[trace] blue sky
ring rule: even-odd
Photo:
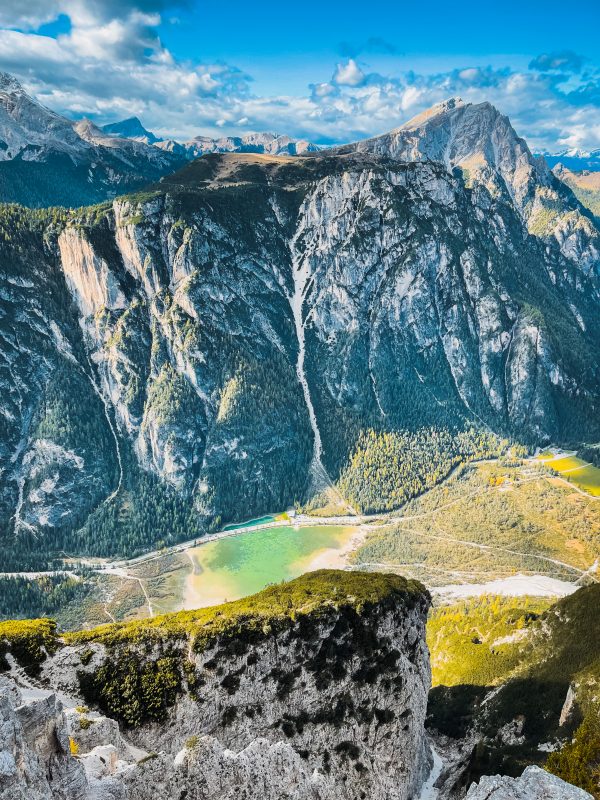
[[[252,130],[273,130],[323,143],[346,141],[391,129],[434,103],[454,94],[476,103],[487,99],[510,116],[518,132],[537,150],[573,147],[600,148],[600,3],[575,0],[569,4],[531,0],[486,4],[479,2],[343,2],[256,4],[231,0],[227,3],[160,0],[11,0],[0,7],[0,68],[14,73],[51,108],[73,117],[89,116],[99,123],[136,114],[158,134],[183,139],[196,135],[240,134]]]

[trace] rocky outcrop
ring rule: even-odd
[[[591,796],[537,767],[528,767],[519,779],[500,776],[469,777],[485,741],[474,731],[460,741],[439,734],[431,741],[424,728],[430,674],[424,627],[430,598],[422,585],[395,575],[319,571],[226,605],[131,623],[115,624],[47,640],[25,674],[23,659],[31,659],[37,629],[49,627],[43,620],[5,625],[2,641],[4,669],[10,677],[0,676],[0,795],[11,800],[149,800],[158,796],[167,800],[257,800],[354,800],[365,796],[377,800],[456,800],[466,795],[469,800],[588,800]],[[524,714],[499,729],[493,740],[509,754],[525,743],[522,762],[540,756]],[[445,717],[464,713],[456,705],[440,709]],[[480,707],[493,702],[500,690],[494,689]],[[22,635],[33,637],[24,649]]]
[[[473,785],[469,790],[466,796],[467,800],[523,800],[592,800],[592,795],[581,789],[577,788],[536,766],[528,766],[520,778],[512,778],[504,776],[483,776],[477,785]]]
[[[51,788],[48,797],[88,797],[87,792],[106,790],[108,796],[147,800],[151,797],[185,798],[312,798],[316,800],[349,800],[362,796],[383,800],[410,800],[421,785],[430,766],[423,724],[431,675],[424,629],[429,599],[422,585],[393,576],[321,571],[264,591],[251,598],[213,609],[166,617],[161,623],[139,623],[77,634],[42,664],[41,683],[82,695],[90,707],[62,710],[53,695],[23,706],[0,685],[6,716],[13,728],[19,718],[34,765],[20,779]],[[77,786],[78,796],[52,788],[51,777]],[[19,734],[10,734],[6,750],[14,753]],[[121,732],[110,713],[120,718]]]
[[[68,734],[60,703],[52,696],[22,705],[19,692],[14,685],[10,691],[4,682],[0,687],[0,796],[5,800],[50,800],[80,800],[88,797],[88,785],[84,769],[80,763],[71,756]]]
[[[163,755],[147,760],[143,765],[128,773],[124,780],[129,800],[148,800],[148,785],[153,786],[158,796],[167,798],[184,796],[194,800],[207,797],[222,800],[250,800],[257,797],[273,800],[288,798],[292,800],[314,800],[334,796],[330,783],[323,774],[313,770],[288,742],[271,743],[266,739],[255,739],[239,753],[225,747],[214,737],[201,737],[197,742],[179,752],[174,758]]]

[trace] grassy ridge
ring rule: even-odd
[[[349,607],[359,611],[387,600],[413,607],[419,599],[428,594],[424,586],[418,582],[394,575],[345,572],[340,570],[319,570],[299,577],[289,582],[268,587],[260,592],[240,600],[212,607],[163,615],[155,618],[100,626],[92,630],[66,634],[63,639],[69,644],[99,643],[111,647],[142,641],[192,637],[196,651],[201,651],[219,637],[231,637],[243,632],[266,632],[290,625],[301,615],[317,615],[326,613],[331,608]]]
[[[28,674],[33,675],[38,673],[47,653],[51,654],[56,651],[59,643],[56,633],[56,623],[52,620],[43,618],[32,620],[17,620],[0,622],[0,672],[11,669],[6,656],[9,652],[15,659],[19,665],[23,667]]]
[[[386,644],[366,634],[370,624],[366,620],[373,608],[410,608],[418,604],[425,611],[429,595],[421,584],[392,575],[370,575],[331,570],[324,570],[304,575],[288,583],[272,586],[248,598],[211,608],[165,615],[151,620],[103,626],[94,630],[65,636],[67,643],[78,645],[101,644],[107,648],[103,663],[89,671],[83,668],[77,672],[84,699],[129,727],[164,720],[180,694],[187,690],[190,696],[200,702],[205,679],[191,658],[191,651],[201,652],[214,645],[204,668],[220,670],[221,685],[234,695],[239,684],[239,671],[231,672],[232,657],[241,655],[266,638],[290,629],[298,622],[294,635],[308,642],[319,642],[318,622],[327,616],[344,617],[351,630],[352,647],[362,665],[354,679],[370,680],[386,663]],[[320,680],[326,682],[345,672],[343,651],[332,647],[333,666],[324,662],[317,665]],[[281,664],[279,692],[295,680],[293,675],[286,676],[286,665]],[[238,711],[236,706],[224,710],[222,724],[228,724],[229,714]],[[91,648],[81,649],[82,666],[86,666]]]

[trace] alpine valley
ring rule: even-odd
[[[0,227],[2,385],[0,523],[9,562],[18,570],[63,549],[72,554],[125,555],[218,528],[226,522],[310,502],[324,490],[334,491],[342,511],[388,511],[445,477],[459,462],[502,454],[510,442],[526,447],[594,441],[599,438],[600,234],[593,217],[514,132],[508,120],[488,104],[470,105],[451,99],[385,136],[303,157],[209,153],[144,190],[91,208],[36,210],[4,205]],[[20,88],[12,87],[15,104],[27,102]]]
[[[9,74],[0,75],[0,690],[0,797],[4,800],[256,800],[485,800],[588,800],[600,797],[598,570],[600,546],[600,229],[592,153],[585,165],[535,156],[496,107],[450,98],[382,136],[325,149],[305,140],[269,133],[179,142],[154,135],[135,117],[102,126],[64,118],[41,105]]]

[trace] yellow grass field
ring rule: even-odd
[[[564,455],[560,454],[555,456],[551,453],[543,453],[538,456],[539,460],[576,486],[594,496],[600,496],[600,468],[594,466],[573,455]]]

